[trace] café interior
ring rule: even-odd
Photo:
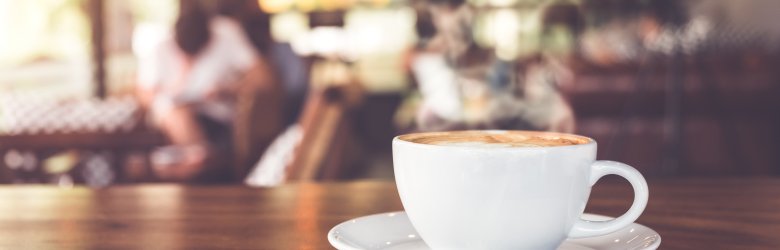
[[[767,230],[745,228],[712,232],[726,249],[752,249],[739,244],[751,242],[761,250],[780,246],[780,196],[767,194],[767,200],[752,199],[747,185],[762,183],[756,190],[780,190],[780,69],[780,28],[776,21],[780,5],[773,1],[685,0],[100,0],[0,0],[0,196],[3,200],[0,211],[18,212],[20,216],[0,215],[0,230],[47,227],[30,222],[25,207],[52,217],[49,234],[22,233],[19,237],[0,236],[0,248],[25,249],[69,248],[80,249],[135,249],[145,244],[124,238],[111,242],[64,231],[103,230],[76,224],[81,220],[103,220],[82,212],[61,218],[52,215],[57,206],[74,209],[63,197],[89,199],[90,211],[100,214],[102,195],[125,198],[126,211],[157,209],[142,197],[185,196],[176,213],[189,201],[189,188],[214,194],[215,200],[236,187],[245,203],[271,211],[273,202],[292,202],[288,228],[280,220],[253,225],[294,230],[303,238],[293,240],[280,232],[263,231],[275,237],[254,239],[256,249],[323,249],[330,247],[324,233],[337,222],[366,214],[373,183],[394,183],[392,138],[406,133],[461,130],[527,130],[569,133],[589,137],[598,142],[597,159],[621,161],[637,169],[650,182],[650,204],[639,222],[655,228],[671,249],[714,249],[679,228],[709,224],[665,224],[664,213],[653,213],[653,189],[670,192],[707,186],[745,186],[744,205],[761,211]],[[192,249],[187,235],[143,234],[164,249]],[[322,192],[357,193],[344,201],[352,206],[350,214],[316,208],[332,196]],[[242,249],[248,245],[221,245],[223,238],[195,235],[210,249]],[[132,230],[134,220],[126,218],[125,225],[104,230]],[[381,209],[401,210],[400,202],[393,201]],[[628,205],[617,202],[614,217]],[[623,181],[607,179],[623,189],[628,187]],[[286,195],[304,200],[273,200]],[[313,205],[305,202],[311,196],[320,198]],[[157,196],[142,190],[160,188]],[[154,232],[159,229],[152,226],[140,228]],[[321,188],[344,184],[343,188]]]

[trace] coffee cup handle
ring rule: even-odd
[[[642,175],[637,170],[630,166],[619,162],[611,161],[597,161],[591,165],[591,171],[590,186],[592,186],[602,177],[608,175],[617,175],[622,177],[629,181],[633,188],[634,192],[634,199],[633,203],[626,213],[617,218],[606,221],[590,221],[579,219],[575,223],[568,237],[575,238],[590,237],[603,235],[611,233],[628,226],[634,222],[641,214],[645,208],[647,203],[649,192],[646,181]]]

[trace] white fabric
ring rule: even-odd
[[[286,168],[293,159],[295,149],[300,143],[303,136],[302,128],[297,123],[287,128],[282,134],[277,137],[262,156],[260,160],[245,179],[245,184],[257,187],[278,186],[284,182],[286,175]]]
[[[424,53],[417,56],[412,65],[412,69],[415,76],[418,81],[420,91],[423,98],[422,108],[430,110],[439,116],[451,122],[456,122],[461,121],[463,115],[462,112],[463,105],[461,101],[455,74],[454,70],[447,64],[443,55],[434,53]]]

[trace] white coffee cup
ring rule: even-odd
[[[605,235],[630,225],[638,218],[645,208],[648,197],[648,188],[643,176],[635,169],[622,163],[610,161],[596,161],[597,142],[590,138],[568,134],[521,131],[472,131],[419,134],[400,136],[393,139],[393,161],[397,187],[406,213],[423,240],[433,249],[555,249],[567,238],[577,238]],[[626,213],[613,220],[601,222],[588,221],[580,219],[588,200],[591,188],[601,177],[613,174],[628,179],[634,190],[634,202]],[[534,137],[571,139],[581,144],[560,146],[513,146],[502,143],[486,145],[479,142],[464,142],[431,144],[412,142],[411,136],[441,135],[445,136],[451,133],[465,133],[506,134]]]

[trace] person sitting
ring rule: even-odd
[[[465,130],[474,129],[541,130],[571,132],[575,129],[575,121],[572,109],[558,89],[558,85],[567,82],[567,69],[560,67],[543,55],[532,55],[510,60],[497,57],[493,51],[477,46],[472,33],[473,20],[476,10],[464,0],[431,0],[429,6],[418,14],[417,28],[421,43],[408,58],[408,68],[418,87],[420,99],[414,119],[414,130],[421,131]]]
[[[207,165],[208,160],[215,159],[217,150],[223,148],[219,141],[229,138],[229,128],[236,113],[234,93],[240,87],[236,85],[246,77],[255,77],[257,82],[268,83],[275,83],[273,72],[269,65],[254,49],[240,24],[234,20],[223,16],[211,16],[197,1],[182,2],[180,14],[175,24],[173,36],[166,39],[158,45],[154,55],[147,61],[140,61],[138,97],[143,107],[148,109],[152,121],[168,138],[172,144],[153,151],[151,162],[154,172],[160,180],[179,181],[194,180],[208,172]]]

